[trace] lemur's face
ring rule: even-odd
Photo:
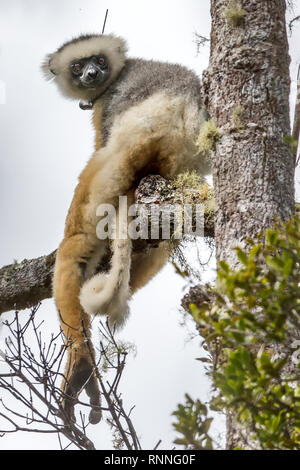
[[[101,54],[97,55],[93,55],[91,57],[74,60],[70,63],[70,68],[71,78],[74,85],[82,89],[83,88],[93,90],[95,90],[103,85],[107,80],[110,74],[110,69],[108,61],[105,55]]]
[[[108,87],[118,76],[125,64],[126,56],[126,44],[123,39],[110,35],[91,35],[82,35],[69,41],[64,44],[53,53],[47,55],[42,65],[42,69],[46,78],[52,80],[57,86],[60,91],[67,97],[80,100],[79,104],[82,109],[90,109],[90,104],[102,95]],[[88,107],[84,104],[80,104],[83,101],[87,103]]]

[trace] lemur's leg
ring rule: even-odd
[[[99,422],[101,417],[100,400],[100,394],[97,380],[94,374],[93,364],[95,355],[91,341],[90,320],[89,315],[84,312],[79,301],[79,294],[81,285],[83,280],[82,265],[91,256],[91,252],[93,248],[85,235],[80,234],[64,239],[59,248],[57,254],[53,285],[54,295],[60,319],[61,324],[66,340],[68,355],[62,388],[66,396],[64,403],[65,411],[69,419],[74,419],[74,405],[78,394],[84,387],[90,399],[92,409],[90,413],[90,421],[93,423]]]
[[[166,240],[166,242],[161,242],[158,247],[154,248],[150,248],[148,252],[136,253],[133,254],[132,259],[130,277],[130,283],[131,293],[134,294],[137,290],[141,288],[151,280],[163,267],[167,262],[170,255],[170,251],[169,244]]]

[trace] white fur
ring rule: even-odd
[[[111,62],[114,63],[114,59],[119,58],[120,54],[125,55],[126,49],[127,51],[126,43],[123,39],[112,35],[103,36],[99,35],[100,36],[85,39],[77,43],[71,43],[67,45],[59,52],[54,54],[51,63],[51,67],[53,67],[54,72],[58,74],[62,72],[66,66],[68,64],[74,60],[92,56],[101,53],[111,57]]]
[[[119,236],[116,229],[114,234],[115,238],[112,242],[112,251],[113,255],[111,261],[111,269],[109,273],[101,273],[97,274],[83,284],[81,289],[79,298],[82,306],[86,313],[94,315],[108,315],[109,319],[110,325],[118,327],[124,323],[128,314],[128,302],[130,295],[129,287],[131,260],[131,242],[130,238],[121,239],[117,238]],[[118,229],[119,223],[119,213],[118,215],[116,228]]]

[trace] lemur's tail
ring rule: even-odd
[[[115,233],[116,237],[112,241],[112,251],[111,268],[108,274],[104,273],[97,274],[83,284],[79,298],[82,306],[86,313],[93,314],[108,315],[110,325],[118,327],[124,323],[128,314],[128,302],[130,295],[130,290],[129,286],[131,261],[132,244],[126,229],[126,239],[119,238],[119,234]],[[117,224],[119,221],[119,217],[117,217]]]

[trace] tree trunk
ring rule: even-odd
[[[214,119],[220,136],[212,153],[215,206],[215,234],[217,259],[229,262],[232,267],[239,266],[233,248],[238,245],[242,247],[244,238],[253,236],[272,225],[273,218],[288,219],[294,211],[294,157],[284,137],[291,134],[289,116],[289,92],[290,88],[288,43],[286,31],[285,14],[286,5],[284,0],[263,1],[259,0],[240,0],[239,2],[226,0],[211,0],[211,15],[212,19],[210,64],[203,77],[203,85],[208,111]],[[237,425],[232,417],[228,415],[227,438],[227,448],[243,447],[244,443],[240,441]]]

